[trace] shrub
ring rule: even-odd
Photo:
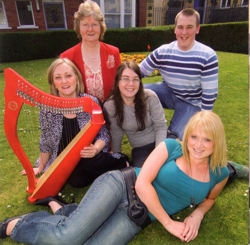
[[[72,30],[66,30],[62,31],[25,32],[5,33],[0,33],[0,62],[10,62],[23,61],[47,58],[56,58],[60,53],[73,46],[79,42],[74,31]],[[121,52],[144,52],[148,50],[147,46],[150,45],[152,51],[153,50],[163,44],[175,40],[174,28],[172,24],[167,26],[153,27],[109,29],[106,31],[104,42],[105,42],[118,47]],[[200,33],[197,37],[197,40],[211,47],[217,51],[240,53],[248,54],[248,22],[238,22],[234,23],[228,23],[210,24],[202,25]]]

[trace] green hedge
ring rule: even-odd
[[[78,43],[76,36],[73,30],[67,30],[65,31],[26,32],[4,33],[0,33],[0,62],[13,62],[57,57],[63,51]],[[151,51],[163,44],[175,40],[174,28],[173,24],[168,26],[164,26],[147,28],[132,28],[108,29],[105,35],[104,42],[111,44],[120,48],[120,52],[146,52],[149,44]],[[248,54],[248,22],[237,22],[233,23],[226,23],[202,25],[200,32],[197,36],[197,40],[212,47],[214,50],[219,51],[239,53]]]
[[[197,40],[202,42],[208,45],[217,51],[248,54],[248,22],[232,22],[228,23],[225,23],[205,25],[201,27],[200,34],[197,35]]]
[[[57,57],[63,49],[65,50],[77,43],[76,34],[72,31],[67,31],[57,31],[35,32],[26,32],[4,33],[0,33],[0,45],[1,43],[0,52],[0,62],[11,62],[31,60]]]
[[[169,26],[165,26],[148,28],[134,28],[114,29],[108,30],[105,36],[104,42],[112,44],[120,48],[120,52],[143,52],[147,51],[147,46],[150,45],[151,50],[156,48],[165,43],[171,42],[171,41],[175,40],[175,35],[173,29],[173,25]]]

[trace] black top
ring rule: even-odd
[[[77,117],[68,119],[70,118],[63,117],[63,125],[62,136],[60,142],[58,151],[57,155],[59,155],[66,147],[79,132],[80,130],[77,120]]]

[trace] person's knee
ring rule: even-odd
[[[75,188],[81,188],[85,187],[89,185],[94,181],[92,180],[91,180],[84,178],[84,176],[81,177],[83,178],[77,178],[69,180],[68,181],[67,183],[72,187]]]
[[[143,165],[146,159],[146,158],[137,159],[139,158],[135,159],[133,159],[132,164],[133,167],[136,167],[141,168]]]
[[[169,129],[168,127],[169,131],[168,129],[169,132],[167,134],[167,138],[170,138],[182,140],[183,134],[183,130],[181,130],[181,128],[170,127],[172,126],[170,125]]]
[[[152,86],[153,88],[155,84],[145,84],[143,85],[145,89],[152,89]]]
[[[144,88],[150,89],[154,90],[151,88],[157,88],[160,84],[161,86],[162,82],[158,82],[151,84],[152,83],[146,84],[144,84]]]

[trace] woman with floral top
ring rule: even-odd
[[[40,144],[40,155],[37,161],[34,170],[35,175],[37,175],[45,172],[48,168],[85,125],[90,121],[91,115],[87,112],[80,112],[69,114],[63,114],[59,112],[52,112],[45,110],[40,110],[40,125],[41,129]],[[117,169],[121,169],[127,166],[127,157],[121,153],[111,154],[109,153],[110,137],[107,129],[105,125],[103,125],[90,145],[85,147],[79,152],[80,160],[73,171],[68,178],[67,183],[74,187],[79,188],[89,185],[100,175],[110,170]],[[64,98],[90,97],[94,102],[99,103],[95,97],[84,92],[84,86],[82,82],[81,75],[79,71],[72,61],[66,58],[57,58],[50,66],[48,70],[48,82],[50,86],[50,93],[53,95]],[[20,174],[26,174],[25,169]]]
[[[67,50],[60,55],[61,58],[70,58],[81,72],[86,92],[96,97],[103,102],[107,97],[112,89],[117,67],[119,66],[121,62],[119,48],[106,44],[100,41],[103,39],[106,28],[103,15],[100,8],[96,2],[88,0],[81,4],[80,5],[78,10],[74,16],[74,29],[81,42]]]

